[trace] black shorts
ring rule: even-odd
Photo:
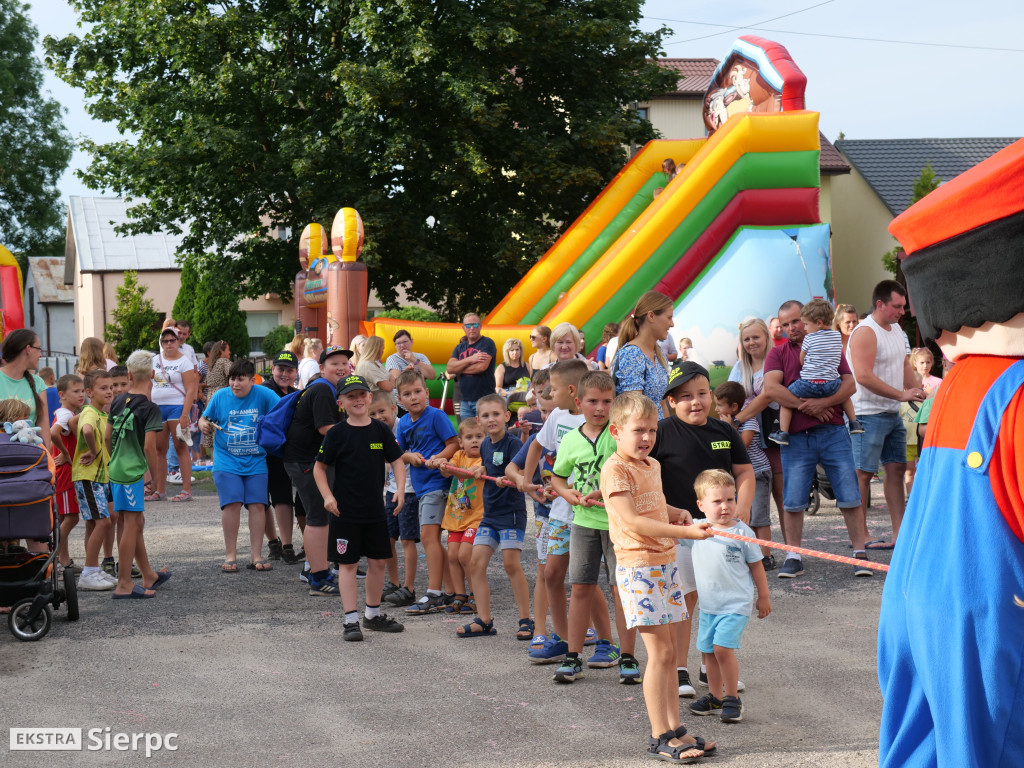
[[[385,519],[373,522],[351,522],[332,515],[329,526],[328,549],[328,561],[340,564],[349,565],[358,563],[361,557],[384,560],[392,556],[390,539]]]
[[[271,505],[285,504],[294,506],[295,495],[292,483],[281,459],[273,456],[267,456],[268,482],[268,493]]]
[[[318,489],[313,474],[313,462],[300,464],[291,462],[287,462],[285,466],[289,476],[300,499],[305,512],[307,525],[315,527],[322,526],[327,526],[331,516],[324,507],[323,498]],[[327,467],[328,482],[333,482],[333,467]]]

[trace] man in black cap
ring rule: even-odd
[[[737,490],[737,516],[748,524],[756,482],[752,465],[741,437],[730,423],[710,418],[713,397],[708,371],[697,362],[676,360],[670,371],[666,394],[672,413],[658,423],[657,439],[650,456],[661,463],[662,484],[667,503],[685,510],[698,520],[705,517],[698,507],[694,484],[697,477],[704,470],[719,469],[729,472],[735,478]],[[696,695],[688,674],[687,662],[691,633],[690,617],[698,600],[690,547],[677,545],[676,560],[688,615],[687,619],[678,624],[677,647],[677,660],[679,695],[688,698]],[[711,691],[715,699],[721,699],[723,691]],[[701,681],[706,685],[703,667]]]
[[[295,552],[293,542],[294,523],[298,523],[301,532],[305,529],[305,513],[300,499],[296,497],[291,481],[284,467],[283,459],[267,453],[269,508],[272,504],[280,537],[268,541],[269,559],[281,559],[288,564],[302,563],[305,557],[304,549]],[[281,398],[298,390],[294,386],[297,376],[298,362],[296,356],[288,350],[282,350],[273,361],[272,377],[262,383]]]

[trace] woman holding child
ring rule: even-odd
[[[29,406],[30,412],[28,421],[42,428],[42,434],[46,448],[50,449],[50,434],[45,395],[46,386],[42,379],[30,372],[38,368],[41,351],[38,335],[28,329],[20,329],[9,332],[3,339],[2,352],[3,364],[0,368],[0,399],[17,399]]]
[[[668,382],[668,364],[657,343],[664,340],[674,325],[672,300],[658,291],[648,291],[642,295],[633,311],[621,324],[617,350],[613,359],[611,372],[616,382],[616,395],[631,391],[640,391],[656,404],[659,420],[663,415],[661,403],[664,398]]]

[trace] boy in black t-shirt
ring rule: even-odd
[[[661,463],[663,489],[668,504],[688,511],[696,521],[705,517],[698,506],[694,484],[698,475],[705,470],[720,469],[731,473],[735,478],[737,490],[736,516],[748,525],[756,482],[752,466],[742,439],[734,427],[724,421],[709,418],[713,398],[708,371],[697,363],[690,361],[677,361],[671,369],[666,396],[674,413],[659,421],[656,443],[650,455]],[[688,698],[697,694],[690,682],[687,667],[691,625],[689,617],[678,624],[677,646],[678,694]],[[698,599],[690,549],[681,545],[677,549],[677,563],[688,614],[692,615]],[[712,692],[718,699],[723,692]],[[702,671],[701,683],[706,684]]]
[[[392,554],[382,494],[386,473],[385,465],[390,463],[398,484],[394,500],[397,511],[403,506],[406,468],[394,434],[386,425],[369,417],[368,413],[372,395],[366,379],[353,375],[340,380],[338,386],[339,404],[345,409],[348,419],[333,426],[325,436],[314,467],[313,474],[325,508],[331,515],[328,539],[329,558],[339,564],[339,587],[345,612],[344,639],[348,641],[362,640],[357,608],[357,568],[360,558],[366,556],[368,563],[365,584],[366,607],[362,626],[368,629],[387,632],[401,632],[405,627],[380,611],[386,561]],[[333,485],[328,481],[326,466],[343,465],[344,471],[335,471]]]

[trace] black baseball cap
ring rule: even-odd
[[[364,377],[356,375],[350,375],[339,382],[337,392],[339,397],[348,393],[358,391],[363,391],[370,392],[371,388]]]
[[[327,346],[322,352],[319,358],[319,362],[321,365],[325,363],[328,358],[334,355],[343,354],[351,360],[354,355],[353,351],[337,346]]]
[[[273,366],[280,366],[294,368],[298,368],[298,363],[294,354],[289,351],[285,350],[280,352],[274,360]]]
[[[710,380],[709,372],[704,367],[693,361],[677,361],[673,365],[670,371],[666,393],[668,393],[698,376],[702,376]]]

